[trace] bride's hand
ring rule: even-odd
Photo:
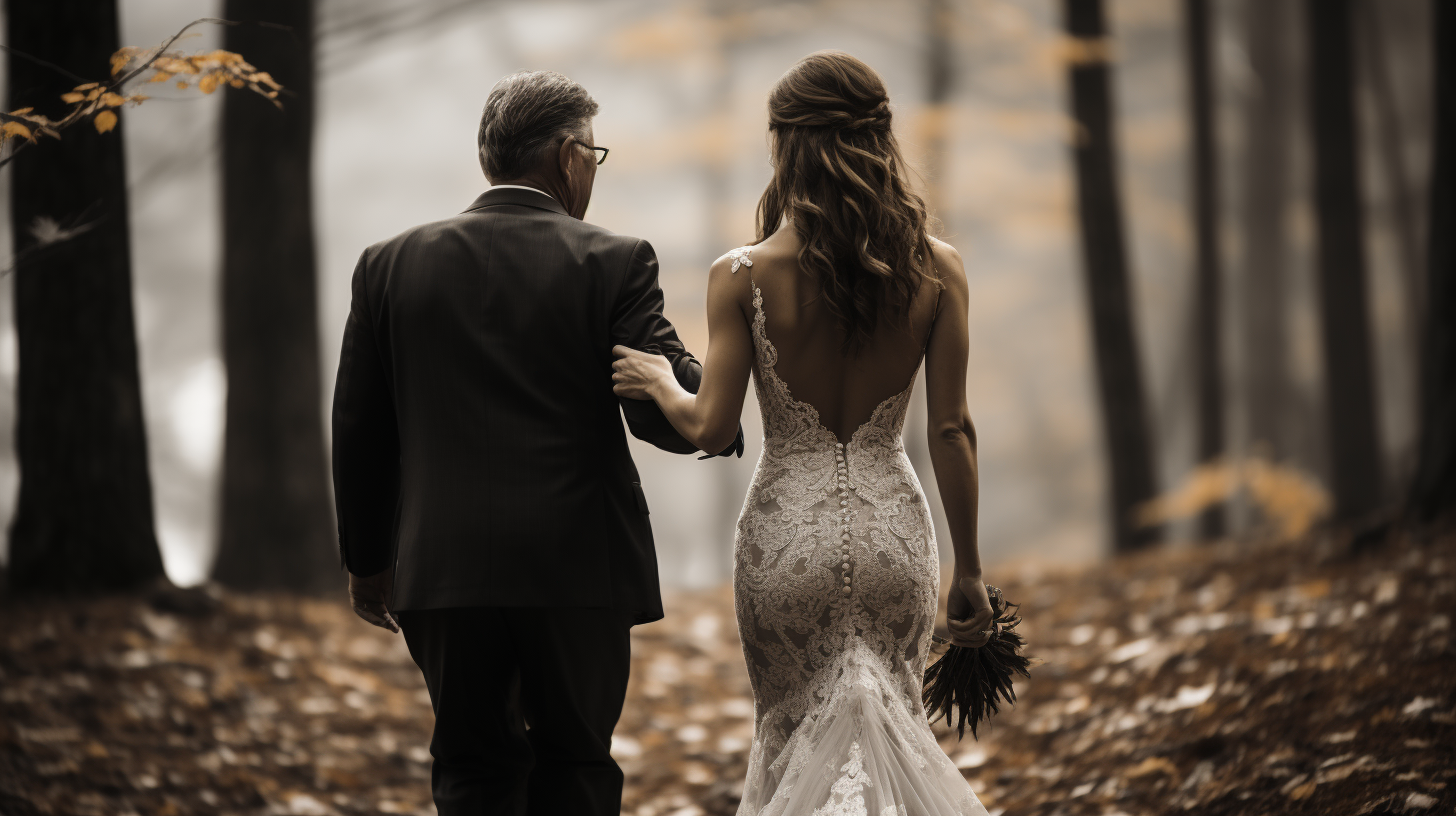
[[[962,577],[953,580],[947,600],[947,624],[953,645],[976,648],[987,644],[990,640],[993,612],[987,591],[982,579],[975,577]]]
[[[613,346],[612,352],[618,357],[613,364],[613,390],[618,396],[642,400],[652,399],[652,388],[664,380],[674,380],[671,364],[665,356],[635,350],[621,345]]]

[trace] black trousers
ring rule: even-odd
[[[440,816],[619,816],[623,775],[609,753],[611,735],[622,709],[630,667],[630,613],[599,609],[496,608],[455,608],[398,612],[396,616],[413,659],[423,672],[437,719],[430,748],[433,757],[432,792]]]

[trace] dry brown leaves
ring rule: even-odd
[[[433,721],[422,682],[400,639],[362,623],[340,604],[283,597],[226,596],[212,604],[162,595],[155,599],[112,598],[83,602],[10,603],[4,613],[8,634],[0,658],[0,812],[10,816],[30,814],[399,813],[428,812],[428,736]]]
[[[1355,557],[1325,539],[1284,546],[1231,545],[1153,552],[1070,574],[1009,570],[992,578],[1022,605],[1031,651],[1040,659],[1015,708],[996,719],[978,742],[935,731],[993,814],[1330,814],[1451,813],[1456,762],[1456,693],[1450,617],[1456,590],[1456,555],[1451,538],[1419,545],[1405,540]],[[338,604],[279,597],[222,596],[210,609],[194,595],[6,605],[0,652],[0,814],[332,814],[429,813],[427,742],[432,719],[421,681],[398,638],[359,622]],[[737,805],[751,731],[752,708],[727,589],[671,597],[667,620],[634,629],[633,680],[613,749],[627,777],[623,812],[635,816],[729,815]]]

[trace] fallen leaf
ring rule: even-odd
[[[1318,784],[1318,781],[1313,779],[1293,788],[1288,794],[1289,798],[1297,801],[1307,797],[1314,791]]]
[[[1176,778],[1179,774],[1178,769],[1167,759],[1160,757],[1149,757],[1127,772],[1127,776],[1134,779],[1160,772]]]

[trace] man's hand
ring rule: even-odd
[[[353,611],[362,619],[372,624],[396,633],[400,631],[399,626],[387,608],[392,590],[394,569],[392,567],[373,576],[365,577],[349,574],[349,595]]]
[[[993,612],[984,583],[979,577],[961,577],[952,581],[947,601],[947,623],[953,645],[975,648],[988,644],[992,631]]]

